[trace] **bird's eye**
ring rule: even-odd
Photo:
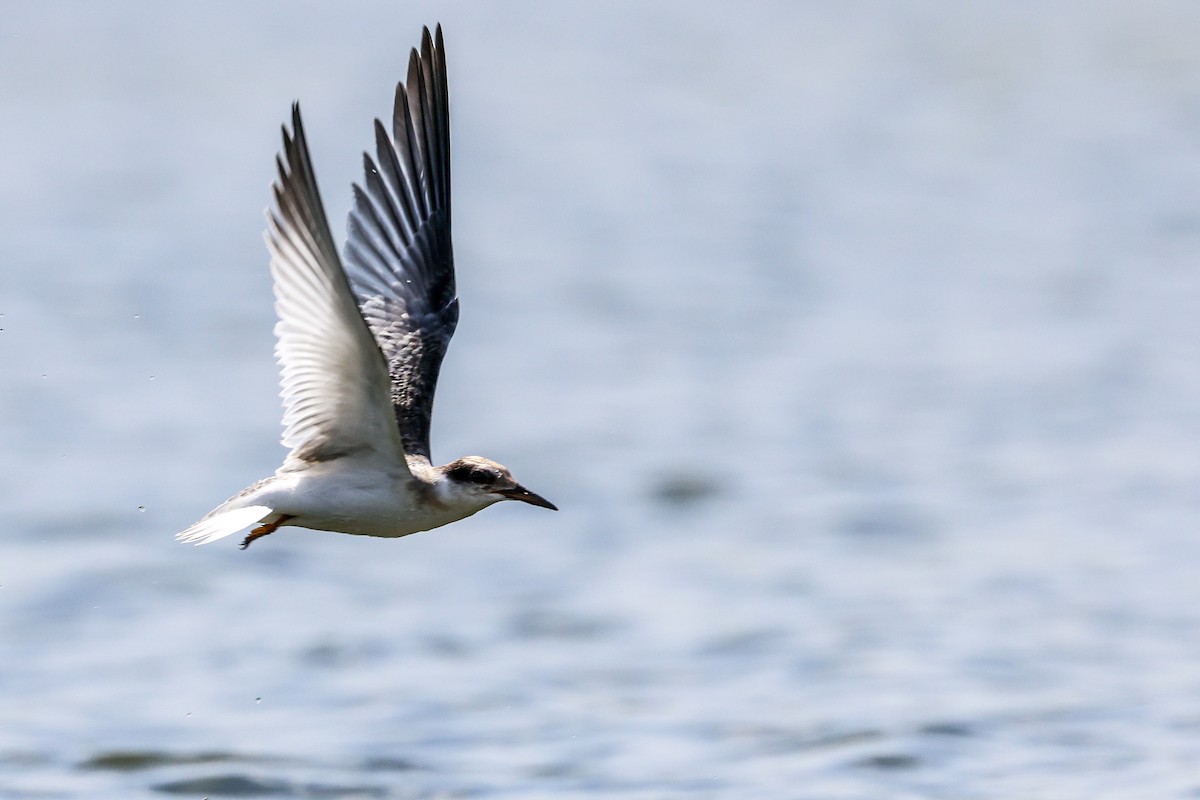
[[[478,468],[473,468],[466,476],[467,481],[482,485],[494,482],[494,475],[486,470]]]

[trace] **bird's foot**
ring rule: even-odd
[[[270,534],[277,530],[286,521],[292,519],[295,515],[282,515],[273,522],[265,523],[254,529],[246,536],[240,546],[240,549],[244,550],[249,546],[252,541]]]

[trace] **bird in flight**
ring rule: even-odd
[[[459,316],[451,242],[449,110],[444,46],[440,24],[433,36],[425,27],[420,50],[412,50],[406,80],[397,86],[391,131],[375,120],[376,156],[364,155],[364,180],[354,188],[343,260],[339,258],[321,202],[297,104],[293,105],[290,134],[285,126],[266,237],[278,317],[276,355],[281,367],[285,461],[274,475],[247,487],[175,537],[181,542],[208,543],[255,525],[240,547],[286,526],[381,537],[398,537],[461,520],[500,500],[516,500],[556,511],[554,504],[521,486],[504,465],[473,455],[436,467],[430,461],[430,420],[438,372]]]

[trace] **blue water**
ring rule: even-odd
[[[596,798],[1183,798],[1200,796],[1200,49],[1200,5],[1179,3],[531,3],[9,4],[0,25],[0,585],[0,798]],[[184,548],[171,536],[282,458],[262,214],[281,122],[299,97],[330,216],[339,230],[374,116],[384,114],[423,23],[445,24],[454,118],[456,243],[463,319],[444,370],[434,429],[435,458],[477,453],[500,460],[562,512],[506,504],[436,532],[390,542],[285,529],[242,553],[233,541]]]

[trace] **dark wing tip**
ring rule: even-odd
[[[303,145],[304,141],[305,142],[299,102],[298,100],[292,102],[291,111],[291,130],[290,135],[286,125],[283,127],[284,147],[284,151],[290,155],[293,142]]]
[[[409,63],[406,78],[406,83],[411,94],[415,95],[420,85],[420,77],[421,65],[420,54],[417,48],[413,48],[410,52]]]

